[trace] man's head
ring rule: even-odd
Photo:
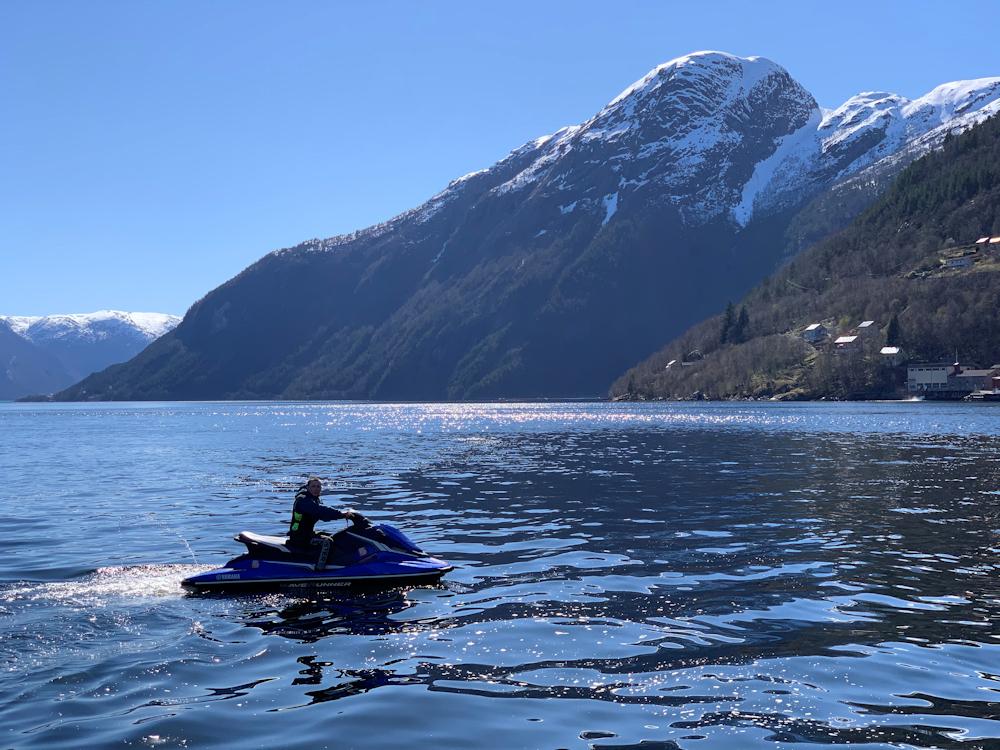
[[[322,485],[320,480],[318,477],[312,476],[307,480],[306,487],[308,493],[315,497],[319,497],[322,490]]]

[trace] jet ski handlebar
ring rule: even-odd
[[[357,511],[352,511],[350,516],[346,519],[354,526],[362,529],[369,528],[372,524],[367,518]]]

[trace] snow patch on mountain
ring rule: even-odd
[[[602,226],[606,225],[618,210],[618,199],[619,193],[616,192],[605,196],[602,200],[603,205],[605,209],[605,215],[602,221]]]
[[[551,135],[536,139],[533,144],[543,149],[543,153],[531,164],[511,179],[493,189],[495,194],[502,194],[520,190],[539,180],[550,168],[569,153],[572,149],[572,139],[581,130],[581,126],[570,126],[562,129]]]
[[[451,241],[451,237],[449,237],[443,244],[440,249],[431,262],[432,265],[436,264],[443,256],[447,248]]]
[[[817,108],[806,123],[799,129],[779,139],[772,154],[757,164],[749,180],[743,186],[740,201],[733,209],[733,216],[741,226],[745,226],[753,215],[755,201],[769,186],[781,169],[794,174],[807,170],[809,160],[818,149],[816,130],[822,118],[822,112]]]

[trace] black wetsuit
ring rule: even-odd
[[[314,526],[317,521],[328,521],[346,518],[347,513],[324,505],[316,498],[303,487],[297,494],[294,502],[288,536],[288,542],[290,546],[302,549],[309,548],[315,535]]]

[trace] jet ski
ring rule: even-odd
[[[434,583],[454,568],[448,563],[430,556],[397,529],[387,524],[371,524],[359,514],[353,525],[333,535],[328,535],[329,544],[324,561],[289,548],[286,537],[265,535],[247,531],[241,532],[233,538],[247,546],[247,553],[235,557],[222,567],[184,579],[181,586],[194,591],[368,587],[391,587]]]

